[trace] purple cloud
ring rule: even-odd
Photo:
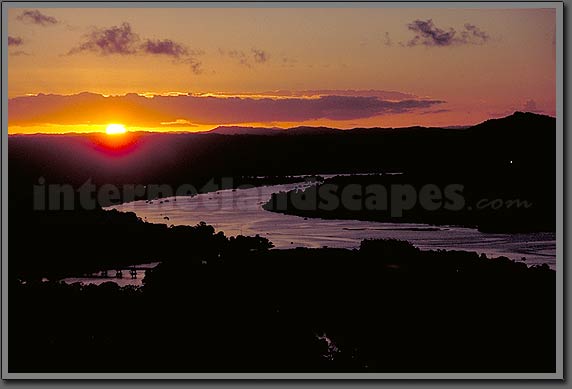
[[[97,28],[84,35],[82,40],[79,45],[69,50],[68,55],[79,54],[79,53],[88,52],[103,56],[112,55],[163,55],[171,58],[179,62],[188,64],[194,73],[201,73],[201,62],[196,59],[196,56],[202,54],[202,51],[191,51],[184,45],[169,39],[145,39],[141,44],[141,39],[138,33],[134,32],[130,24],[125,22],[120,25],[107,28]]]
[[[463,42],[467,43],[472,42],[476,44],[480,44],[484,43],[489,40],[490,36],[485,32],[479,29],[477,26],[468,23],[464,25],[465,31],[461,32]]]
[[[90,122],[97,118],[103,123],[110,121],[119,121],[134,126],[159,126],[163,123],[188,121],[197,124],[264,123],[285,121],[292,122],[301,122],[318,119],[347,120],[427,110],[436,105],[444,103],[444,101],[424,99],[384,100],[374,96],[342,96],[332,95],[315,98],[256,98],[203,96],[189,95],[144,97],[135,94],[107,97],[90,93],[83,93],[76,95],[67,96],[57,95],[42,95],[13,98],[9,102],[9,123],[22,125],[44,123],[77,124]],[[113,113],[113,117],[106,117],[107,112]]]
[[[38,25],[45,26],[59,24],[58,20],[54,17],[46,15],[37,10],[26,10],[21,13],[17,18],[19,20],[25,23]]]
[[[188,55],[188,49],[184,46],[180,44],[168,39],[162,40],[152,40],[148,39],[142,44],[141,48],[144,53],[152,54],[156,54],[170,56],[175,58],[179,58]]]
[[[312,97],[329,96],[333,95],[338,96],[351,96],[356,97],[360,96],[365,97],[376,97],[383,100],[389,100],[396,101],[410,99],[419,99],[415,94],[394,91],[376,90],[372,89],[366,90],[355,90],[349,89],[341,90],[319,89],[317,90],[301,90],[297,91],[285,90],[279,90],[248,93],[239,93],[223,92],[217,93],[217,96],[257,97],[267,97],[271,98],[288,97]]]
[[[16,37],[8,36],[8,46],[19,46],[23,44],[23,39],[19,37]]]
[[[481,30],[476,26],[468,23],[464,25],[464,29],[458,33],[453,27],[446,30],[439,28],[433,23],[432,19],[426,20],[415,20],[407,25],[408,29],[416,34],[414,37],[403,45],[410,47],[422,45],[425,46],[446,46],[472,44],[483,44],[489,40],[489,35],[485,32]]]
[[[115,54],[124,55],[135,54],[137,51],[137,44],[139,41],[139,35],[132,31],[131,25],[127,23],[123,23],[119,26],[113,26],[109,28],[97,28],[89,33],[84,35],[83,40],[80,45],[71,49],[68,54],[75,54],[83,52],[92,52],[101,55],[108,55]]]

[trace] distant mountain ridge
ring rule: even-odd
[[[270,128],[266,127],[259,127],[225,126],[219,126],[211,130],[204,132],[207,133],[217,134],[224,135],[274,135],[279,132],[286,131],[279,128],[274,127]]]
[[[313,126],[301,126],[284,129],[277,127],[222,126],[217,127],[204,133],[224,135],[264,135],[268,136],[273,135],[326,135],[341,132],[362,133],[369,132],[367,133],[390,131],[413,131],[426,129],[429,130],[470,130],[475,129],[482,130],[507,125],[511,127],[515,125],[527,125],[529,120],[536,121],[546,121],[555,120],[555,118],[550,116],[536,113],[515,111],[512,115],[500,118],[490,119],[475,125],[455,125],[439,127],[412,126],[404,127],[358,127],[347,130],[330,127],[321,126],[317,127]]]
[[[302,126],[285,129],[274,127],[254,127],[244,126],[246,127],[238,126],[219,126],[205,133],[224,135],[270,135],[287,134],[291,135],[314,134],[329,134],[344,130],[335,128],[323,127]]]

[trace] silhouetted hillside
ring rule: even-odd
[[[230,126],[220,126],[207,132],[207,133],[225,135],[275,135],[279,133],[284,130],[277,128],[251,127]]]
[[[300,126],[286,129],[285,131],[287,135],[330,135],[335,134],[342,131],[347,131],[338,129],[325,127]]]
[[[350,130],[343,130],[332,128],[324,127],[302,126],[285,129],[276,128],[256,127],[226,126],[220,126],[212,130],[205,132],[210,134],[231,135],[322,135],[333,134],[342,131],[352,131]]]

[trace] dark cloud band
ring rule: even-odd
[[[83,93],[76,95],[67,96],[57,95],[43,95],[20,97],[11,99],[9,105],[9,117],[10,125],[37,125],[43,123],[74,124],[90,123],[104,123],[117,121],[135,126],[158,126],[162,123],[187,121],[196,124],[222,124],[259,122],[264,123],[285,121],[292,122],[300,122],[318,119],[341,120],[359,119],[391,114],[398,114],[428,109],[445,101],[409,98],[397,101],[381,99],[375,96],[343,96],[331,95],[314,98],[254,98],[197,96],[191,95],[143,97],[136,94],[128,94],[123,96],[105,97],[97,94]]]

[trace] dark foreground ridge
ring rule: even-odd
[[[554,372],[555,366],[555,273],[546,266],[531,267],[502,258],[490,259],[470,252],[420,251],[406,242],[389,240],[363,242],[359,250],[331,249],[272,250],[266,238],[227,238],[207,225],[171,228],[130,220],[141,229],[124,228],[124,255],[134,248],[133,241],[138,235],[142,251],[155,247],[163,263],[146,273],[142,289],[120,288],[111,283],[95,286],[66,285],[55,281],[40,282],[40,274],[25,274],[32,267],[21,268],[20,277],[10,279],[9,346],[10,372],[522,372]],[[88,250],[103,256],[106,248],[104,239],[76,254],[77,272]],[[140,235],[144,229],[154,229],[153,235]],[[99,239],[107,226],[99,225]],[[57,259],[55,251],[45,261]],[[110,218],[129,216],[110,213]]]

